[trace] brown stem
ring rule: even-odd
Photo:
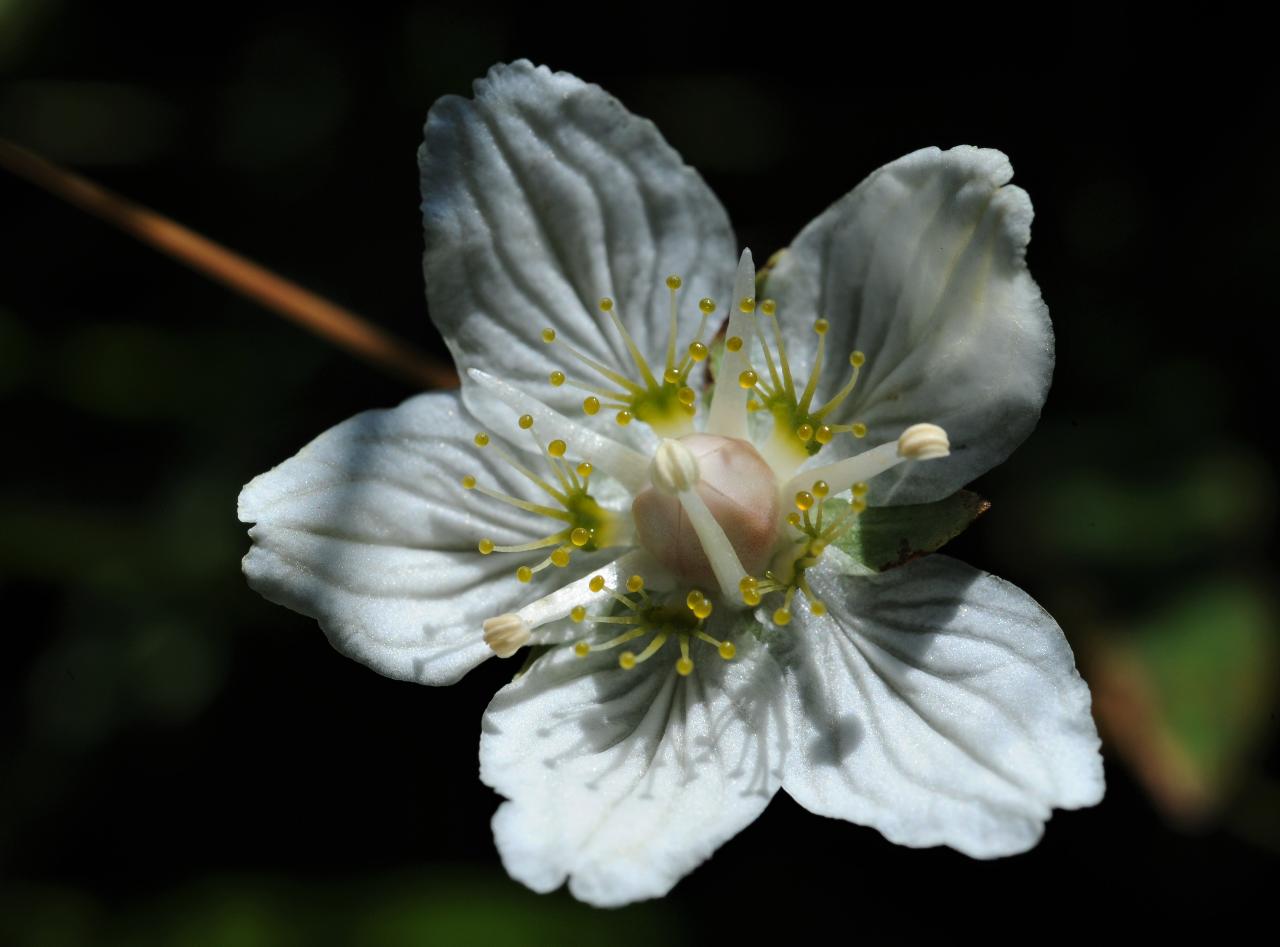
[[[146,243],[372,364],[389,371],[418,387],[455,387],[458,382],[456,373],[358,316],[169,219],[113,193],[10,142],[0,139],[0,165],[72,204],[104,220]]]

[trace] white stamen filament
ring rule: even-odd
[[[746,405],[748,394],[737,382],[739,375],[749,367],[749,349],[754,336],[755,316],[754,311],[742,313],[740,303],[745,298],[754,298],[755,269],[750,250],[744,250],[739,262],[730,309],[727,337],[743,339],[742,349],[734,353],[726,347],[714,389],[710,411],[705,433],[740,439],[747,439],[747,416]]]

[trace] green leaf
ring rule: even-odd
[[[855,518],[853,524],[834,544],[861,565],[874,572],[882,572],[905,564],[915,558],[935,551],[959,535],[975,520],[989,509],[990,503],[975,493],[963,490],[934,503],[900,506],[871,507]],[[824,520],[831,522],[848,508],[848,500],[829,500],[824,503]]]

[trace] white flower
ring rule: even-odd
[[[421,155],[429,306],[463,373],[463,392],[427,394],[339,425],[243,489],[239,511],[254,541],[243,568],[265,597],[317,618],[337,649],[391,677],[445,685],[485,659],[535,645],[536,660],[495,698],[482,721],[481,778],[508,798],[493,820],[497,844],[510,874],[540,892],[563,884],[589,903],[609,906],[660,895],[759,814],[780,786],[811,811],[870,826],[905,846],[947,845],[979,858],[1033,847],[1053,809],[1096,804],[1104,785],[1088,692],[1058,625],[1017,587],[936,554],[878,575],[842,551],[840,539],[867,505],[937,501],[1005,458],[1033,427],[1049,383],[1053,349],[1047,312],[1024,264],[1032,209],[1003,154],[972,148],[919,150],[879,170],[804,229],[767,278],[768,299],[756,305],[752,255],[738,254],[721,204],[654,129],[595,86],[521,62],[492,70],[471,99],[445,98],[432,108]],[[719,385],[706,385],[712,337],[729,314]]]

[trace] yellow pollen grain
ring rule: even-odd
[[[590,590],[594,593],[598,593],[604,588],[605,582],[604,578],[598,574],[590,579],[589,586]]]
[[[550,560],[555,567],[562,568],[568,566],[570,559],[570,554],[568,550],[563,548],[557,548],[550,556]]]
[[[829,322],[824,318],[819,318],[814,325],[814,331],[819,335],[825,335],[829,329]]]
[[[796,494],[794,499],[795,505],[800,511],[806,511],[813,507],[814,501],[814,497],[809,491],[801,491]]]
[[[565,441],[557,439],[550,442],[547,448],[547,452],[553,457],[558,458],[563,457],[567,449],[567,445]]]
[[[716,307],[714,300],[708,297],[705,297],[700,300],[698,305],[701,312],[705,314],[709,315],[715,311]]]
[[[708,349],[706,345],[701,342],[695,341],[688,346],[688,355],[696,362],[703,362],[708,356]]]
[[[599,309],[603,312],[609,312],[613,309],[614,303],[612,299],[608,297],[602,297],[598,303]]]
[[[791,614],[786,608],[780,608],[773,613],[773,621],[777,624],[783,626],[787,625],[791,619]]]
[[[549,344],[555,341],[556,337],[556,333],[554,329],[550,328],[545,328],[541,333],[541,338],[545,343]]]
[[[829,485],[826,481],[818,480],[812,485],[811,492],[817,497],[822,498],[827,496],[829,492]]]
[[[721,658],[725,660],[732,660],[736,655],[736,647],[731,641],[724,641],[719,644],[718,648],[718,652]]]
[[[577,466],[576,471],[579,476],[585,479],[589,477],[593,471],[593,466],[589,462],[583,461]]]
[[[632,575],[627,581],[626,586],[628,591],[634,593],[641,591],[644,587],[644,579],[639,575]]]
[[[867,426],[861,422],[856,422],[851,426],[851,431],[855,438],[865,438],[868,432]]]
[[[740,387],[744,389],[751,389],[757,384],[758,378],[757,374],[752,369],[747,369],[740,373],[738,380]]]
[[[584,606],[579,605],[572,608],[570,613],[570,617],[573,622],[578,623],[582,622],[585,618],[586,614],[586,610]],[[581,642],[578,644],[585,644],[585,642]]]
[[[566,379],[565,373],[556,369],[549,374],[549,382],[554,387],[559,387],[563,385]]]
[[[691,659],[682,656],[676,663],[676,670],[678,674],[686,677],[690,675],[694,669],[694,665]]]
[[[492,539],[482,538],[477,545],[478,551],[483,555],[489,555],[494,551],[495,545]]]
[[[532,416],[528,414],[526,414],[519,417],[518,424],[521,429],[527,430],[533,426],[534,420]]]
[[[466,475],[461,478],[461,483],[464,488],[470,490],[475,488],[477,482],[475,477],[471,475]]]
[[[756,301],[754,297],[743,297],[739,303],[739,308],[742,313],[749,313],[754,312],[756,305]]]
[[[527,583],[531,581],[533,573],[531,569],[527,566],[520,566],[516,572],[516,578],[523,583]]]
[[[620,667],[625,670],[632,670],[636,665],[636,655],[628,650],[620,654],[618,661]]]
[[[600,403],[599,399],[593,396],[589,396],[583,400],[583,411],[588,415],[595,415],[600,409]]]
[[[582,658],[586,658],[590,653],[591,649],[589,644],[583,640],[574,644],[574,652],[577,657]]]
[[[617,424],[621,426],[627,426],[631,421],[633,416],[631,412],[625,409],[617,412],[615,419]]]
[[[591,536],[590,531],[583,527],[575,527],[570,534],[570,540],[574,546],[581,547],[585,546],[590,540]]]
[[[665,281],[668,288],[673,291],[681,288],[682,284],[682,280],[680,276],[674,274],[667,277]]]
[[[490,441],[489,434],[482,432],[478,432],[474,438],[474,442],[477,446],[482,447],[487,446]]]
[[[738,336],[730,336],[726,342],[726,349],[731,352],[738,352],[743,346],[743,339]]]

